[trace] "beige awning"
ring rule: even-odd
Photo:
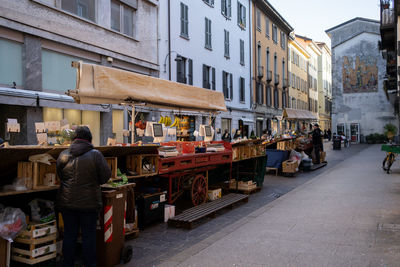
[[[73,97],[76,102],[82,104],[107,104],[136,103],[141,102],[147,105],[164,108],[177,109],[175,108],[203,111],[226,111],[226,107],[223,93],[179,83],[109,67],[79,62],[73,62],[72,66],[77,68],[77,84],[75,90],[70,90],[66,93]]]
[[[285,110],[284,108],[283,116],[285,119],[292,120],[318,120],[317,116],[311,112],[306,110],[301,110],[286,108]]]

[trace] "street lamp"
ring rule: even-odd
[[[175,53],[177,54],[177,58],[176,56],[175,61],[179,62],[183,60],[183,58],[177,53],[179,52],[174,51],[170,51],[166,56],[164,60],[164,73],[166,73],[166,65],[167,65],[166,63],[168,56],[171,56],[171,53]],[[169,80],[171,80],[171,74],[169,69]]]

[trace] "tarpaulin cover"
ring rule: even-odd
[[[200,110],[207,111],[226,111],[226,107],[223,93],[183,84],[131,72],[109,67],[78,62],[74,62],[73,66],[77,68],[77,84],[75,90],[69,90],[67,94],[73,97],[76,102],[82,104],[115,104],[135,102],[143,102],[150,105],[171,108],[179,108]]]
[[[286,108],[285,110],[284,108],[283,116],[284,118],[289,120],[293,119],[313,120],[317,120],[318,118],[312,112],[305,110],[301,110]]]

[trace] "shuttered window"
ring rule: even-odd
[[[240,38],[240,63],[241,65],[245,65],[245,61],[244,46],[244,40],[241,40]]]
[[[181,36],[188,38],[189,37],[188,28],[188,6],[182,3],[180,5],[180,11],[181,29]]]
[[[239,80],[239,84],[240,88],[239,93],[240,96],[239,99],[241,102],[245,102],[245,79],[242,77],[240,77]]]
[[[205,18],[205,47],[209,49],[212,49],[212,42],[211,37],[212,39],[211,26],[211,20],[210,20],[207,18]]]
[[[238,16],[237,14],[238,19],[238,23],[239,27],[244,28],[246,27],[246,10],[245,6],[244,6],[239,2],[238,1],[238,6],[237,10]]]
[[[224,31],[224,56],[228,58],[230,57],[229,40],[229,31],[225,30]]]
[[[230,18],[231,18],[231,0],[221,0],[221,12],[225,17]]]

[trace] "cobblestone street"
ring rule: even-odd
[[[249,202],[245,204],[240,204],[232,210],[224,210],[218,214],[216,218],[206,220],[199,226],[191,230],[185,230],[168,227],[167,224],[159,224],[148,228],[140,232],[139,237],[126,243],[133,246],[134,253],[132,262],[127,265],[134,266],[149,266],[158,265],[163,262],[173,259],[183,260],[212,244],[223,236],[233,231],[238,227],[237,222],[243,219],[253,218],[255,213],[262,211],[265,206],[273,201],[316,177],[327,172],[334,171],[339,164],[356,155],[368,147],[367,145],[355,145],[348,148],[344,148],[340,151],[333,151],[330,144],[325,143],[325,149],[327,153],[328,166],[313,172],[300,173],[294,178],[270,175],[266,175],[263,188],[260,192],[250,195]],[[231,250],[229,245],[227,251]]]

